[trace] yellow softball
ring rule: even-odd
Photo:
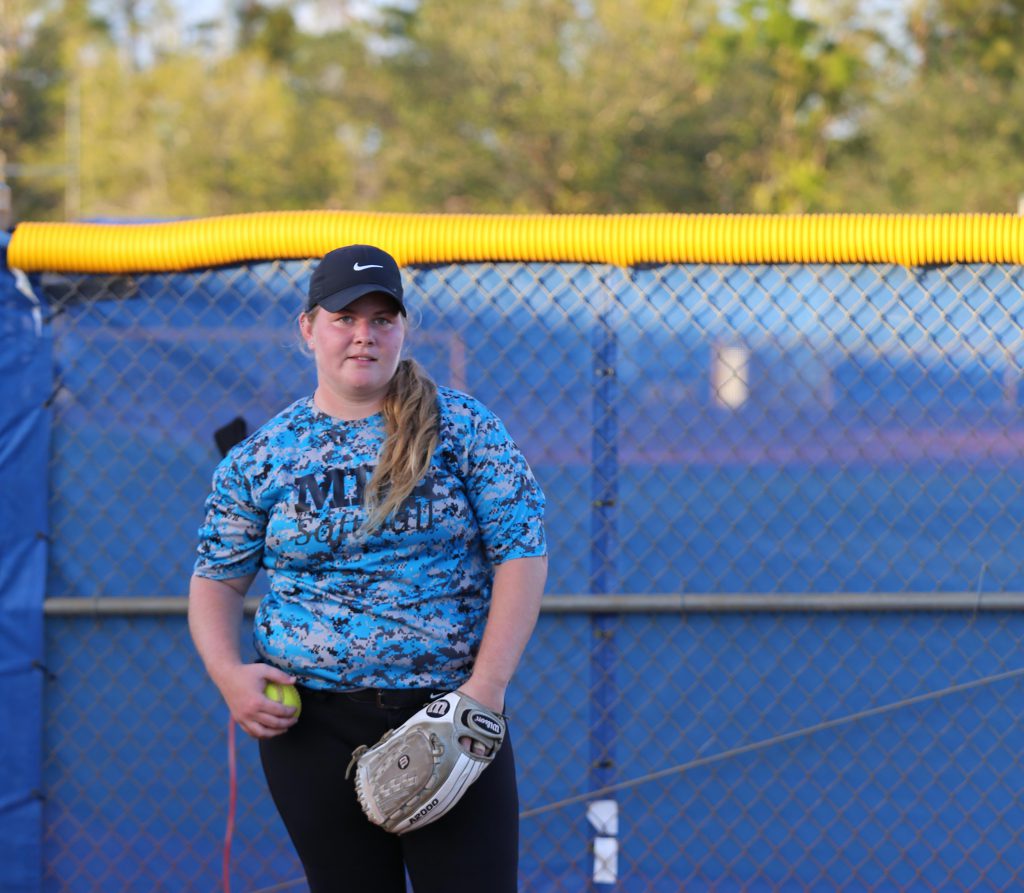
[[[301,712],[301,699],[295,685],[285,685],[269,682],[266,686],[264,694],[269,698],[286,706],[294,707],[296,711],[294,715],[297,719]]]

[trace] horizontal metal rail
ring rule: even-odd
[[[542,613],[730,613],[930,611],[1024,611],[1024,592],[943,592],[937,593],[895,592],[891,593],[676,593],[654,594],[628,593],[602,595],[596,594],[553,594],[545,597],[542,604]],[[46,616],[153,615],[184,615],[187,611],[188,598],[184,596],[103,596],[99,597],[50,597],[43,602]],[[260,598],[248,596],[245,600],[245,612],[255,613]]]

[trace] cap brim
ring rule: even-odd
[[[318,306],[330,312],[338,312],[359,298],[369,294],[377,293],[386,295],[395,301],[402,315],[407,315],[401,295],[400,295],[378,284],[372,283],[363,283],[340,291],[326,297],[318,302]]]

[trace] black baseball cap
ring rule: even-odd
[[[318,305],[331,312],[337,312],[364,295],[382,292],[395,300],[402,315],[406,315],[403,296],[403,285],[398,264],[390,254],[374,246],[357,244],[343,247],[330,251],[321,259],[311,276],[306,306],[307,313]]]

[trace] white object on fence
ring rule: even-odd
[[[591,801],[587,806],[587,819],[597,832],[593,845],[593,873],[592,878],[594,883],[609,884],[617,882],[618,866],[618,802],[610,799]]]

